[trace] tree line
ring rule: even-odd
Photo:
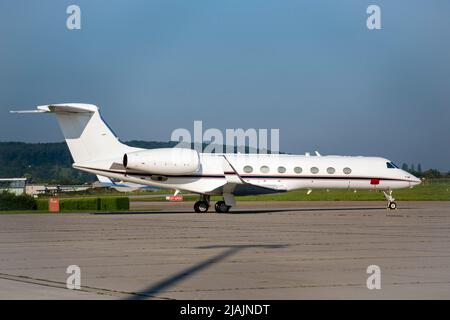
[[[91,183],[96,180],[96,176],[92,174],[86,173],[72,168],[73,161],[68,148],[65,142],[55,143],[33,143],[11,142],[0,142],[0,178],[13,178],[26,177],[29,183],[61,184],[62,185]],[[177,143],[173,142],[131,141],[126,143],[131,146],[151,149],[155,148],[172,147]]]
[[[422,167],[420,163],[416,165],[414,164],[409,165],[405,163],[403,163],[401,167],[401,169],[410,173],[417,177],[422,178],[432,179],[441,178],[450,178],[450,171],[446,173],[443,173],[438,170],[434,169],[428,169],[424,171],[423,172]]]

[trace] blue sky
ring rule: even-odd
[[[375,155],[387,157],[399,163],[421,163],[423,168],[450,170],[450,2],[439,0],[428,1],[298,0],[294,1],[214,0],[193,1],[105,0],[51,1],[1,0],[0,8],[0,141],[50,142],[63,140],[55,119],[48,116],[19,116],[6,113],[13,107],[31,108],[36,105],[63,102],[86,102],[100,106],[104,117],[122,140],[138,139],[167,141],[175,128],[193,129],[193,120],[202,120],[204,128],[280,128],[280,150],[292,153],[319,150],[322,154]],[[382,30],[370,31],[366,28],[366,9],[369,4],[378,4],[382,11]],[[70,31],[66,28],[66,7],[71,4],[80,5],[82,13],[82,30]]]

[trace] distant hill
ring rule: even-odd
[[[79,171],[72,168],[72,158],[65,142],[55,143],[33,143],[11,142],[0,142],[0,178],[8,178],[27,177],[31,183],[68,184],[82,184],[88,182],[94,182],[96,179],[95,175]],[[178,143],[176,142],[134,141],[124,142],[130,146],[149,149],[173,147]]]
[[[79,171],[72,168],[72,158],[65,142],[55,143],[32,143],[10,142],[0,142],[0,178],[22,177],[26,177],[33,183],[72,184],[82,184],[88,182],[92,182],[96,180],[95,175],[90,174]],[[173,142],[131,141],[126,143],[131,146],[150,149],[157,148],[172,147],[177,143]]]

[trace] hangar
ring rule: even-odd
[[[0,192],[7,191],[13,193],[17,195],[20,195],[25,193],[26,185],[26,178],[1,178],[0,181]]]

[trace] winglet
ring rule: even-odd
[[[228,183],[239,184],[246,184],[228,160],[225,155],[222,155],[222,166],[224,173],[226,179]]]

